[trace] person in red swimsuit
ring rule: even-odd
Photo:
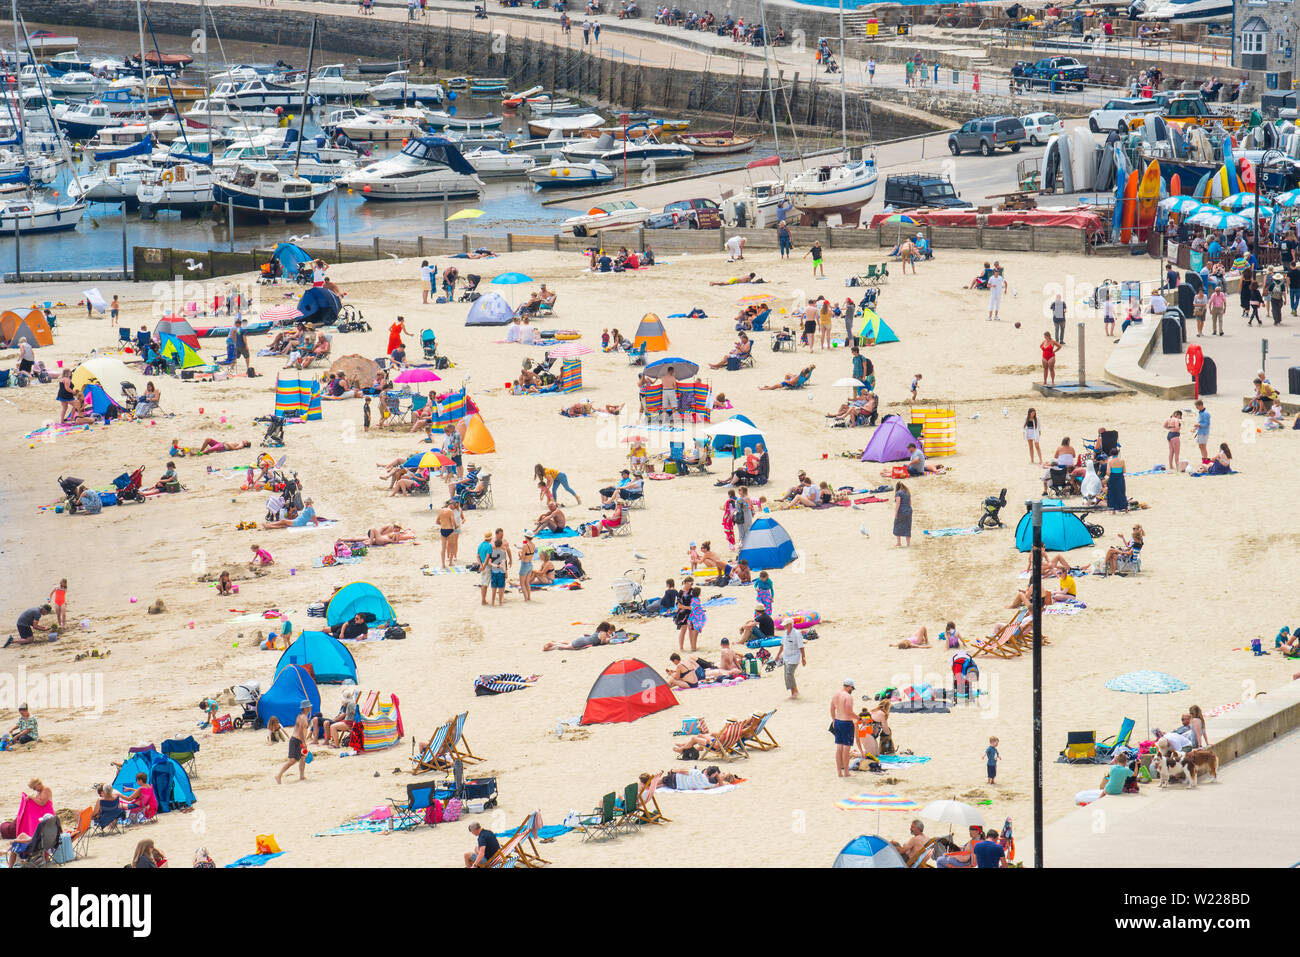
[[[1045,332],[1040,347],[1042,357],[1043,377],[1043,384],[1048,385],[1049,374],[1051,379],[1050,385],[1054,385],[1055,377],[1055,356],[1061,350],[1061,345],[1055,342],[1050,332]]]

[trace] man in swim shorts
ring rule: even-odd
[[[849,762],[854,739],[855,725],[855,715],[853,709],[853,695],[855,691],[855,682],[851,679],[845,679],[841,689],[834,694],[831,701],[831,728],[836,748],[836,756],[837,776],[850,777]]]

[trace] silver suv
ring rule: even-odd
[[[954,156],[960,155],[963,150],[976,150],[987,157],[1000,147],[1008,147],[1013,153],[1018,152],[1027,139],[1023,126],[1017,118],[1009,116],[991,116],[968,121],[958,130],[949,135],[948,147]]]

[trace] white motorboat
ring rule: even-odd
[[[281,122],[281,116],[269,109],[257,110],[241,110],[232,108],[230,104],[224,100],[200,99],[188,110],[180,115],[189,127],[202,128],[210,125],[215,128],[223,128],[235,126],[275,127]]]
[[[56,94],[67,96],[90,96],[94,94],[98,83],[97,79],[90,73],[74,71],[51,77],[45,81],[46,88]]]
[[[71,72],[95,72],[92,62],[74,50],[63,52],[49,58],[46,62],[51,73],[60,74]]]
[[[626,199],[604,202],[589,209],[587,213],[565,219],[562,228],[572,231],[575,236],[582,237],[608,229],[629,228],[640,226],[652,212]]]
[[[240,84],[233,90],[222,89],[227,85],[222,83],[211,95],[210,99],[223,99],[230,104],[232,108],[242,110],[251,109],[280,108],[286,110],[294,110],[301,109],[304,97],[303,91],[290,86],[273,83],[263,78],[259,78]],[[309,106],[319,104],[319,97],[309,92],[306,96]]]
[[[616,170],[637,171],[651,169],[660,171],[681,168],[694,160],[694,153],[688,146],[672,143],[662,143],[653,135],[646,135],[634,140],[615,143],[611,135],[606,133],[597,138],[566,148],[562,153],[567,159],[580,161],[597,160]]]
[[[510,150],[516,153],[538,157],[540,159],[549,159],[560,155],[565,148],[587,142],[586,137],[564,137],[559,131],[555,131],[546,137],[515,142],[510,145]]]
[[[38,56],[47,55],[68,51],[75,51],[79,45],[78,37],[73,36],[59,35],[47,30],[38,30],[31,33],[28,38],[28,43],[33,53]]]
[[[455,144],[442,137],[421,137],[413,140],[398,154],[363,167],[342,177],[338,183],[361,193],[366,200],[421,200],[447,198],[476,198],[482,194],[483,182]]]
[[[1137,16],[1140,20],[1188,23],[1227,21],[1233,17],[1233,0],[1146,0]]]
[[[213,188],[213,201],[220,206],[231,206],[237,219],[274,223],[309,220],[335,188],[331,183],[314,183],[301,176],[286,172],[269,163],[248,163],[218,173]]]
[[[538,137],[545,137],[554,132],[558,132],[562,134],[572,134],[584,130],[598,128],[604,124],[605,120],[597,114],[588,112],[573,116],[558,116],[533,120],[529,121],[528,126],[531,133]]]
[[[84,142],[96,137],[106,128],[122,125],[122,119],[111,111],[106,104],[95,102],[72,104],[62,104],[54,109],[55,120],[70,139]]]
[[[152,164],[131,159],[108,162],[81,176],[79,190],[76,180],[68,185],[66,191],[69,198],[90,203],[107,203],[118,204],[125,202],[132,206],[136,205],[138,189],[146,176],[152,175],[158,171]]]
[[[342,64],[321,66],[306,83],[306,90],[324,99],[350,99],[360,97],[367,93],[369,84],[362,80],[350,80],[345,78]],[[303,80],[290,85],[299,90],[303,89]]]
[[[445,129],[461,131],[478,131],[499,128],[504,120],[501,116],[492,114],[468,117],[462,117],[440,110],[425,110],[424,115],[427,125],[434,129]]]
[[[382,82],[370,86],[366,92],[370,99],[381,105],[391,105],[425,103],[440,105],[445,99],[445,90],[440,84],[434,83],[430,84],[413,82],[408,79],[408,70],[398,70],[388,74]]]
[[[143,120],[132,122],[122,123],[102,128],[94,140],[85,145],[90,149],[118,149],[140,143],[149,133],[149,124]]]
[[[479,147],[463,155],[481,178],[499,178],[525,176],[536,165],[533,157],[486,147]]]
[[[18,76],[20,86],[38,87],[42,82],[48,88],[53,77],[46,65],[29,63],[21,67]]]
[[[75,229],[86,209],[85,203],[76,202],[69,204],[59,205],[42,200],[33,200],[25,198],[14,198],[0,202],[0,235],[31,234]]]
[[[250,65],[238,64],[224,71],[211,76],[210,81],[217,84],[232,82],[237,84],[251,81],[257,79],[263,75],[260,71]]]
[[[609,182],[615,178],[615,173],[607,166],[597,161],[571,162],[557,156],[547,166],[534,166],[527,174],[529,181],[539,189],[561,188],[570,189],[584,188]]]
[[[352,140],[375,143],[405,142],[423,135],[424,131],[418,123],[419,111],[403,111],[401,115],[391,115],[361,108],[345,108],[332,111],[321,124],[322,129],[331,134],[338,132]]]
[[[837,213],[844,217],[854,217],[875,195],[878,178],[874,160],[864,159],[839,165],[817,166],[805,169],[788,181],[785,188],[786,196],[797,209],[820,217]]]
[[[205,209],[213,203],[214,174],[211,167],[202,163],[185,162],[157,170],[152,174],[145,176],[137,190],[137,196],[143,215],[151,215],[162,209],[184,213]]]

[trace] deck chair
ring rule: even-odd
[[[765,326],[771,314],[770,307],[757,315],[751,320],[751,329],[754,331],[765,331]]]
[[[1021,648],[1012,640],[1020,628],[1025,617],[1025,609],[1018,609],[1015,615],[997,632],[984,638],[962,639],[972,650],[972,658],[980,656],[1006,658],[1019,657],[1022,653]]]
[[[774,708],[767,713],[753,715],[758,721],[746,728],[741,740],[742,745],[747,749],[752,749],[762,751],[768,751],[778,748],[779,744],[766,726],[777,710]],[[755,661],[757,659],[745,659]]]
[[[668,823],[672,820],[664,816],[657,803],[657,800],[651,792],[645,800],[639,798],[639,789],[633,788],[634,812],[638,823],[649,824]]]
[[[468,715],[468,711],[458,714],[452,721],[452,731],[448,736],[449,740],[448,751],[450,758],[470,763],[477,763],[484,760],[474,755],[464,736],[464,728]]]
[[[182,739],[169,739],[162,742],[159,749],[163,755],[175,761],[180,765],[192,776],[197,776],[197,752],[201,747],[192,735]]]
[[[531,868],[550,863],[539,854],[535,842],[535,833],[537,826],[538,811],[534,811],[527,816],[509,840],[501,846],[498,852],[487,865],[491,868],[500,868],[508,866],[520,866]]]
[[[805,387],[810,380],[811,376],[811,372],[806,374],[801,371],[794,384],[785,387],[791,390],[800,390]]]
[[[647,348],[647,343],[643,343],[638,347],[632,348],[628,353],[628,364],[632,366],[637,366],[644,365]]]
[[[407,784],[405,798],[389,798],[388,800],[393,816],[392,821],[394,830],[423,824],[425,811],[431,806],[435,796],[436,784],[431,782]]]
[[[616,792],[610,792],[602,798],[602,802],[591,814],[580,817],[577,825],[583,830],[583,840],[588,841],[600,837],[614,836],[619,822],[616,812]]]
[[[1096,731],[1067,732],[1067,744],[1061,755],[1065,763],[1076,764],[1086,764],[1097,763]]]
[[[1130,740],[1135,724],[1134,719],[1125,717],[1122,722],[1118,734],[1096,744],[1096,753],[1099,760],[1110,760],[1117,749],[1131,747]]]
[[[742,742],[746,725],[740,721],[728,720],[724,726],[713,738],[712,742],[701,749],[701,758],[714,753],[721,759],[728,759],[738,756],[748,758],[748,754]],[[758,722],[752,720],[751,727]]]
[[[452,769],[453,763],[449,739],[453,722],[448,721],[436,729],[426,748],[418,754],[413,754],[410,759],[412,763],[411,774],[421,774],[433,771],[445,772]]]
[[[76,856],[82,858],[88,857],[90,839],[92,832],[95,808],[93,805],[82,810],[79,814],[75,830],[70,835]]]
[[[490,508],[494,506],[494,498],[490,474],[480,474],[479,479],[473,488],[467,488],[460,495],[460,504],[466,509]]]
[[[752,345],[752,339],[750,351],[739,358],[739,368],[744,369],[751,369],[755,368],[755,363]]]
[[[933,850],[934,846],[937,842],[938,838],[931,838],[918,850],[914,856],[906,859],[906,865],[910,869],[929,867],[933,867]]]

